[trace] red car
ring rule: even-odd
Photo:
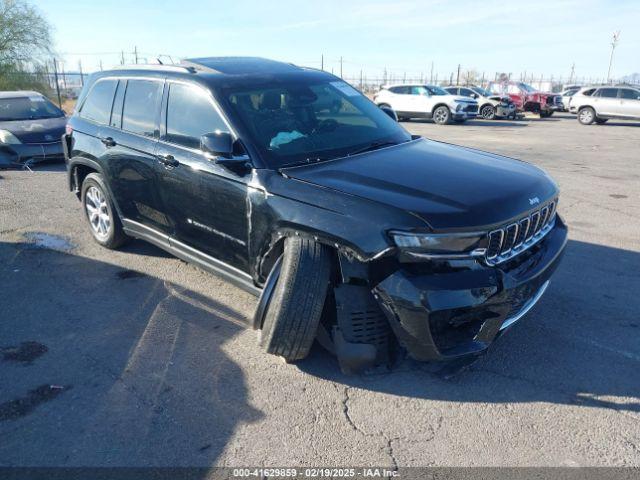
[[[487,89],[492,93],[509,96],[519,111],[538,113],[541,118],[549,117],[556,111],[563,111],[562,97],[557,94],[542,92],[523,82],[503,81],[490,82]]]

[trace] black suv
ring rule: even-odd
[[[487,153],[410,136],[393,118],[341,79],[321,71],[258,58],[201,58],[170,66],[137,66],[95,73],[85,85],[64,139],[70,187],[81,200],[92,235],[103,246],[114,249],[131,237],[142,238],[204,269],[223,276],[260,297],[254,319],[262,348],[291,362],[306,357],[315,338],[337,355],[343,370],[353,371],[394,358],[394,352],[406,351],[417,360],[472,359],[486,351],[491,342],[528,311],[542,295],[561,256],[567,239],[567,228],[557,213],[558,187],[544,172],[530,164]]]

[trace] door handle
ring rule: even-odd
[[[169,154],[164,154],[166,155],[158,155],[158,160],[166,166],[175,167],[179,165],[180,164],[178,160],[176,160],[174,156]]]
[[[113,147],[117,145],[117,144],[113,138],[111,137],[103,137],[99,140],[107,147]]]

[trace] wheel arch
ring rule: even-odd
[[[443,102],[438,102],[440,103],[436,103],[431,110],[432,116],[436,109],[442,106],[443,106],[449,109],[450,113],[452,110],[451,108],[447,103]]]
[[[69,160],[68,169],[68,176],[69,188],[79,199],[82,183],[88,174],[93,173],[98,173],[104,176],[104,173],[100,165],[94,160],[81,157],[75,157]]]

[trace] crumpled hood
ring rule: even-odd
[[[284,169],[283,173],[292,178],[339,191],[402,209],[420,217],[436,230],[480,228],[500,224],[518,216],[557,195],[557,186],[544,171],[527,163],[480,151],[424,139],[419,139],[396,146],[327,162]]]
[[[67,117],[55,117],[57,118],[40,119],[13,121],[4,121],[0,122],[0,130],[6,130],[10,132],[23,143],[33,144],[34,143],[49,143],[59,141],[64,133],[67,121]]]

